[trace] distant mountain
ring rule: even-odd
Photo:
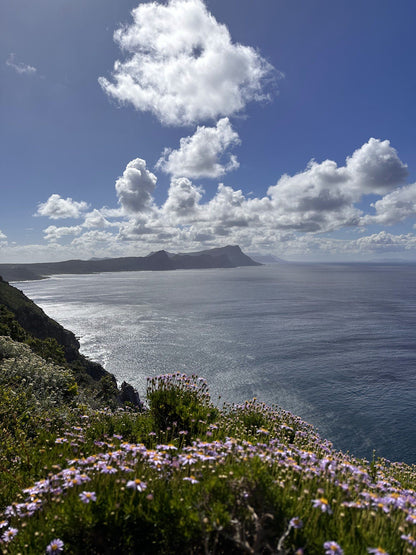
[[[229,268],[244,266],[257,266],[261,264],[253,260],[242,252],[239,246],[234,245],[190,253],[172,254],[163,250],[152,253],[144,257],[131,257],[79,260],[71,260],[60,262],[24,264],[0,264],[0,274],[6,281],[18,281],[42,279],[51,275],[62,274],[87,274],[105,272],[132,271],[162,271],[182,269]]]

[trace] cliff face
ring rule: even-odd
[[[0,305],[4,306],[15,315],[16,320],[24,330],[32,336],[41,340],[49,338],[54,338],[59,345],[63,347],[65,359],[70,365],[75,364],[84,370],[94,380],[99,380],[107,375],[116,384],[114,376],[108,372],[98,364],[91,361],[78,352],[80,345],[73,333],[67,330],[54,320],[45,314],[45,312],[19,290],[9,284],[0,277]]]

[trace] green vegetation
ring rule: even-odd
[[[0,305],[0,335],[11,337],[14,340],[27,344],[33,352],[39,354],[42,358],[50,360],[58,364],[65,364],[65,356],[63,346],[59,345],[56,339],[51,337],[42,340],[34,337],[25,330],[18,322],[13,312],[7,309],[4,305]]]
[[[195,553],[215,554],[260,553],[320,555],[324,553],[358,555],[370,552],[402,555],[415,552],[416,502],[416,468],[383,460],[365,461],[337,452],[300,418],[277,407],[270,407],[254,400],[241,405],[228,405],[219,410],[211,404],[207,385],[203,379],[178,373],[149,379],[147,391],[148,409],[140,413],[127,409],[109,409],[80,392],[71,370],[40,357],[27,346],[8,337],[0,337],[0,524],[1,550],[11,554],[71,553],[106,554]]]
[[[128,386],[120,391],[117,387],[116,378],[98,364],[90,361],[79,352],[79,344],[73,333],[65,329],[55,321],[50,318],[34,303],[19,290],[5,282],[0,276],[0,336],[7,336],[14,340],[30,347],[31,351],[50,363],[63,367],[70,371],[76,383],[76,387],[92,406],[100,406],[104,403],[113,409],[128,402],[133,406],[139,407],[140,403],[132,388]]]
[[[242,405],[226,405],[220,409],[212,404],[205,379],[176,373],[148,379],[146,410],[120,406],[119,392],[112,376],[77,354],[72,335],[51,320],[19,292],[0,280],[0,389],[0,551],[5,554],[65,553],[70,554],[188,554],[364,555],[368,553],[398,555],[416,554],[416,467],[375,458],[370,463],[336,451],[312,427],[290,412],[252,400]],[[54,332],[53,338],[34,336],[38,325]]]

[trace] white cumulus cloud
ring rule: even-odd
[[[46,202],[39,204],[35,215],[40,216],[46,216],[53,219],[79,218],[84,211],[88,209],[88,205],[85,201],[77,202],[72,200],[72,198],[68,198],[64,199],[57,194],[52,194]]]
[[[412,250],[416,248],[416,236],[410,233],[397,235],[392,234],[382,231],[377,234],[362,237],[356,240],[355,244],[360,252],[390,252]]]
[[[155,188],[157,179],[155,175],[146,169],[146,162],[140,158],[136,158],[128,163],[121,177],[116,182],[115,187],[119,202],[126,213],[134,214],[142,212],[150,209],[153,202],[152,194]]]
[[[104,216],[100,210],[94,209],[93,211],[85,215],[84,224],[83,222],[83,227],[90,228],[104,228],[108,227],[112,225]]]
[[[98,78],[100,85],[109,96],[123,103],[130,103],[138,110],[151,112],[165,125],[185,125],[234,114],[242,110],[249,101],[269,98],[264,91],[265,84],[275,73],[274,68],[251,47],[233,43],[226,26],[217,22],[201,0],[170,0],[164,4],[153,2],[141,4],[132,11],[133,22],[116,30],[114,38],[126,56],[125,60],[115,62],[111,81],[103,77]]]
[[[294,175],[283,175],[267,192],[266,196],[255,198],[247,197],[242,191],[220,183],[214,197],[204,202],[204,190],[185,177],[175,177],[171,181],[166,202],[159,209],[156,205],[153,196],[155,177],[145,189],[146,206],[153,209],[141,212],[140,218],[136,217],[139,210],[129,212],[134,216],[123,228],[122,239],[146,237],[147,242],[152,235],[155,240],[164,232],[169,238],[181,236],[197,237],[205,241],[213,241],[217,238],[228,237],[234,241],[247,243],[267,240],[273,243],[273,236],[287,236],[291,233],[302,234],[328,233],[347,227],[361,227],[368,222],[359,205],[363,197],[373,190],[396,189],[407,169],[388,142],[370,139],[340,166],[334,161],[310,162],[304,171]],[[403,187],[386,196],[416,196],[416,186],[409,189]],[[140,168],[145,170],[145,162],[140,160]],[[405,214],[410,214],[414,209],[412,204]],[[377,202],[387,202],[385,198]]]
[[[416,216],[416,183],[399,188],[385,195],[384,197],[372,204],[375,210],[375,214],[365,216],[364,221],[367,224],[377,223],[378,224],[391,225],[402,221],[409,217]]]
[[[180,146],[179,150],[166,149],[155,167],[171,175],[192,178],[217,178],[240,166],[234,154],[225,156],[225,151],[229,148],[240,143],[238,133],[233,130],[228,118],[221,118],[215,127],[198,126],[194,135],[180,139]]]
[[[382,195],[390,191],[398,185],[404,182],[408,174],[407,165],[401,162],[395,149],[390,145],[390,141],[386,140],[382,141],[371,137],[368,142],[359,149],[356,150],[351,157],[347,159],[347,168],[354,180],[356,186],[361,193],[373,193]]]
[[[394,189],[403,182],[407,174],[407,167],[399,158],[396,151],[387,140],[383,141],[372,138],[347,158],[344,166],[338,167],[334,161],[329,160],[319,163],[312,161],[303,172],[293,176],[283,175],[275,185],[269,188],[268,193],[273,203],[273,215],[278,226],[296,229],[300,231],[330,231],[346,226],[357,225],[365,222],[361,220],[362,213],[355,205],[367,194],[381,194]]]
[[[78,226],[62,227],[51,226],[45,230],[46,237],[52,244],[70,235],[75,236],[70,243],[62,241],[67,249],[78,249],[84,253],[105,252],[106,247],[110,253],[144,253],[162,248],[179,251],[229,244],[238,244],[249,252],[263,252],[271,250],[280,255],[306,256],[361,255],[386,251],[408,252],[416,248],[416,237],[412,234],[395,235],[384,232],[364,235],[363,226],[371,224],[392,224],[416,215],[416,184],[400,186],[407,169],[387,140],[371,139],[346,159],[345,164],[339,166],[333,160],[311,161],[302,172],[294,175],[284,175],[261,196],[253,197],[236,188],[220,183],[213,198],[206,198],[204,189],[187,177],[172,176],[165,202],[158,205],[155,199],[156,176],[148,170],[143,159],[137,158],[129,162],[115,186],[120,207],[96,209],[84,214],[85,221]],[[361,200],[370,193],[381,197],[373,204],[374,214],[363,213],[365,204]],[[346,228],[354,229],[354,240],[329,237],[328,233]],[[50,198],[43,208],[43,212],[56,215],[60,197],[56,195]],[[75,203],[70,199],[66,199],[71,207]]]
[[[45,240],[53,242],[56,242],[66,236],[76,235],[80,234],[82,230],[82,226],[60,226],[62,227],[54,226],[50,226],[43,230]]]
[[[173,219],[179,218],[180,219],[184,217],[188,221],[194,217],[197,212],[199,203],[202,197],[203,191],[200,187],[195,186],[188,178],[176,178],[171,181],[168,193],[168,197],[163,207],[163,212]]]

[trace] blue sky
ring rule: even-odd
[[[247,252],[270,253],[289,260],[339,260],[416,259],[416,147],[415,5],[413,1],[254,0],[174,0],[162,2],[141,2],[129,0],[48,0],[8,2],[0,0],[0,130],[1,152],[0,262],[42,261],[107,256],[141,255],[160,249],[183,252],[237,243]]]

